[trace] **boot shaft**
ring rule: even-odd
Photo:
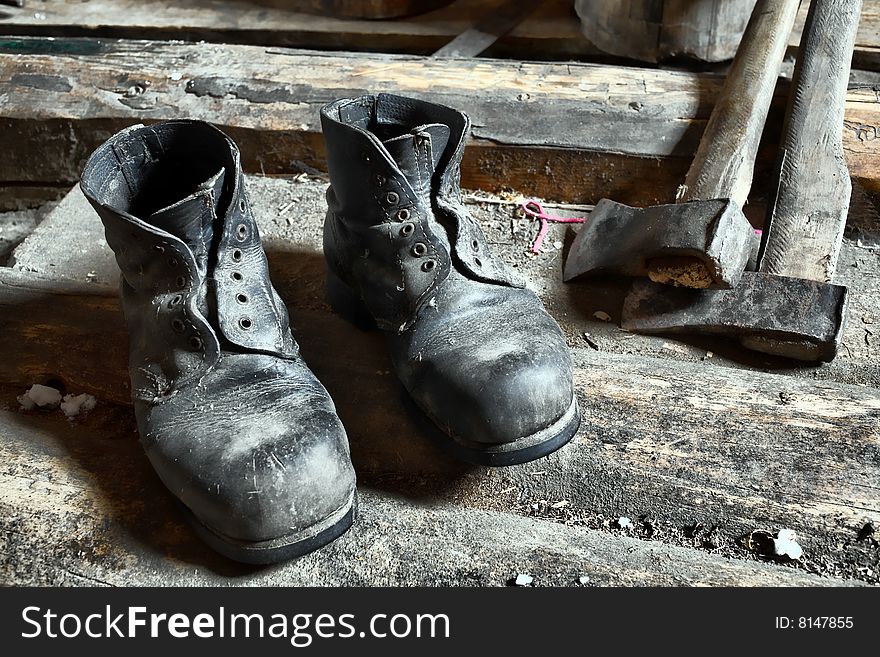
[[[296,346],[290,333],[287,312],[268,280],[268,267],[256,225],[246,199],[237,146],[216,128],[198,121],[171,121],[146,127],[136,125],[115,135],[90,157],[83,172],[81,188],[103,222],[108,245],[113,249],[122,274],[122,299],[131,336],[131,360],[145,371],[143,387],[162,390],[216,362],[223,350],[252,350],[284,356],[296,355]]]
[[[321,111],[331,185],[328,194],[328,211],[324,234],[324,250],[331,273],[356,290],[376,322],[385,329],[404,331],[452,271],[479,281],[519,287],[523,285],[490,252],[483,233],[461,203],[459,186],[461,161],[471,122],[464,113],[428,102],[385,94],[335,101]]]

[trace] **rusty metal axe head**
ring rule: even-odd
[[[675,289],[642,280],[635,281],[624,303],[621,326],[626,330],[649,334],[710,334],[738,338],[745,347],[765,353],[806,361],[832,361],[841,344],[847,316],[848,290],[843,286],[757,272],[744,272],[737,287],[729,290],[699,290]]]
[[[757,251],[759,242],[738,204],[728,199],[721,199],[654,206],[642,209],[632,207],[604,199],[599,202],[575,238],[566,260],[563,275],[565,282],[586,275],[606,274],[647,277],[656,282],[695,288],[728,288],[736,285],[747,265]]]

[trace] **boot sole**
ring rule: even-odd
[[[443,441],[457,457],[474,464],[494,467],[515,465],[529,462],[548,455],[568,443],[575,435],[580,425],[581,416],[577,399],[575,396],[569,408],[561,418],[543,430],[507,443],[491,445],[464,440],[455,436],[449,436],[451,441]]]
[[[472,464],[496,467],[514,465],[532,461],[552,453],[570,441],[576,433],[580,425],[581,419],[577,397],[573,397],[571,404],[561,418],[548,427],[534,434],[516,439],[508,443],[492,444],[472,442],[446,433],[441,430],[442,423],[438,422],[421,408],[413,398],[407,396],[419,416],[431,421],[430,427],[424,423],[437,443],[458,458]],[[365,331],[373,330],[377,326],[356,293],[328,269],[326,273],[326,291],[331,308],[345,319]]]
[[[185,512],[190,523],[198,536],[214,550],[226,557],[239,562],[256,565],[268,565],[295,558],[312,552],[330,543],[339,537],[351,527],[356,516],[357,508],[357,495],[355,491],[347,504],[323,520],[307,528],[279,537],[262,541],[244,541],[226,536],[202,523],[188,508],[184,506]]]
[[[443,449],[459,459],[472,464],[493,467],[501,467],[521,464],[539,459],[552,453],[567,444],[576,434],[581,422],[581,416],[578,402],[576,396],[562,417],[549,426],[531,435],[522,437],[506,443],[492,444],[469,441],[442,431],[436,421],[407,396],[418,416],[424,419],[423,423],[434,441]]]

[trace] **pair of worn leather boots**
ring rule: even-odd
[[[303,361],[291,333],[287,309],[270,282],[266,258],[245,188],[237,146],[218,129],[199,121],[181,120],[125,129],[98,148],[86,164],[80,187],[103,220],[107,239],[122,271],[121,298],[130,336],[132,394],[142,445],[163,482],[183,502],[202,538],[219,552],[246,563],[270,563],[302,554],[334,540],[352,524],[356,504],[355,479],[346,434],[330,396]],[[385,332],[397,375],[417,405],[443,432],[448,446],[464,460],[489,465],[518,464],[550,453],[572,438],[581,420],[573,392],[571,359],[560,329],[535,296],[492,255],[483,234],[460,201],[459,168],[470,122],[464,113],[426,102],[388,95],[338,100],[321,112],[331,181],[324,232],[328,295],[334,308],[352,318],[372,322]]]

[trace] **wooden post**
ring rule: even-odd
[[[581,19],[583,32],[598,48],[613,55],[653,62],[681,56],[712,62],[722,61],[733,58],[755,4],[755,0],[575,0],[575,8]]]

